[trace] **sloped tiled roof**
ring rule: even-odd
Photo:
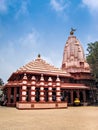
[[[21,72],[25,72],[29,73],[27,72],[32,73],[37,73],[52,74],[61,75],[66,76],[70,76],[70,74],[65,71],[62,70],[53,66],[54,65],[51,65],[41,58],[39,57],[36,58],[36,59],[30,62],[24,66],[20,68],[15,72],[17,73]]]
[[[86,84],[82,84],[70,83],[62,83],[61,86],[62,88],[71,89],[90,89],[90,87],[85,85]]]

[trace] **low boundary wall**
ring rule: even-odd
[[[67,102],[63,102],[62,104],[62,102],[58,103],[57,102],[53,103],[35,103],[21,102],[17,102],[16,104],[16,108],[19,109],[47,109],[60,108],[67,108]]]

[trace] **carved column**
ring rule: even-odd
[[[48,98],[49,102],[53,102],[52,99],[52,79],[53,78],[49,77],[48,82]]]
[[[40,102],[45,102],[45,98],[44,100],[45,97],[44,92],[44,80],[43,75],[41,75],[40,84]]]
[[[22,102],[26,102],[27,90],[27,77],[25,73],[23,78],[22,85],[22,94],[21,97],[22,95],[21,99],[22,97]]]
[[[31,102],[35,102],[35,93],[36,81],[35,76],[32,76],[31,83]]]
[[[57,77],[56,82],[56,100],[57,102],[61,102],[61,98],[60,87],[61,86],[60,79],[61,78]]]

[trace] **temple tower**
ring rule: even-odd
[[[74,37],[74,31],[76,30],[72,29],[70,33],[70,36],[69,36],[64,48],[63,58],[62,65],[62,70],[66,70],[67,72],[71,73],[71,74],[84,72],[85,73],[90,73],[90,68],[88,63],[86,62],[84,52],[82,47],[79,41],[76,37],[75,35]]]

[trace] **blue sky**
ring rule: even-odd
[[[96,0],[0,0],[0,78],[2,78],[5,83],[13,71],[14,72],[20,67],[24,65],[30,61],[35,59],[39,53],[40,53],[43,59],[44,59],[51,64],[55,65],[57,67],[61,67],[62,60],[63,56],[63,51],[65,44],[66,41],[69,35],[70,29],[72,27],[77,29],[78,30],[74,33],[80,41],[86,53],[87,45],[87,43],[92,42],[98,41],[98,1]]]

